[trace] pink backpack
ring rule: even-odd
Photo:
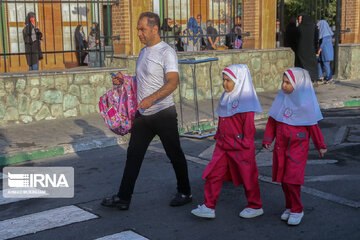
[[[137,109],[137,99],[136,94],[137,90],[136,78],[131,76],[127,76],[123,75],[124,81],[122,85],[113,85],[112,89],[100,97],[99,106],[100,113],[109,129],[115,133],[120,135],[124,135],[129,133],[133,123]]]

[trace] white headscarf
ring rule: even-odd
[[[275,99],[269,112],[269,116],[273,117],[277,121],[285,123],[290,125],[297,126],[308,126],[317,124],[319,120],[323,119],[317,99],[312,85],[310,76],[308,71],[301,68],[289,68],[285,73],[295,90],[290,94],[285,94],[281,89]]]
[[[237,113],[250,112],[263,112],[255,90],[252,83],[252,79],[247,65],[241,64],[235,64],[237,65],[232,65],[224,69],[222,73],[230,77],[235,84],[234,89],[230,92],[224,92],[220,99],[218,106],[216,110],[216,114],[221,117],[228,117],[233,115]]]

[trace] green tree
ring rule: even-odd
[[[284,13],[284,19],[285,27],[289,22],[292,17],[297,17],[301,14],[307,14],[313,16],[314,23],[316,23],[320,20],[324,19],[328,22],[330,26],[335,26],[336,8],[336,0],[326,0],[328,1],[320,0],[285,0]],[[278,0],[278,6],[280,7],[281,0]]]

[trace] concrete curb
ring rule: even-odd
[[[58,156],[71,153],[75,153],[94,149],[98,149],[128,143],[128,137],[118,136],[113,136],[115,137],[94,139],[88,141],[77,143],[62,144],[58,146],[46,148],[46,149],[15,153],[10,155],[4,155],[0,156],[0,166],[4,166],[8,165],[32,160],[41,159]],[[339,108],[346,107],[360,107],[360,98],[357,98],[349,100],[341,101],[333,103],[323,103],[319,105],[321,109]],[[205,130],[213,128],[211,119],[200,124],[200,129]],[[269,118],[267,113],[255,114],[255,120],[259,120]],[[188,129],[193,130],[198,127],[195,125],[184,126]],[[180,132],[184,132],[186,130],[181,128]]]
[[[4,166],[17,163],[26,161],[39,159],[62,155],[64,154],[64,149],[59,146],[55,146],[57,147],[53,147],[42,150],[37,150],[29,152],[24,152],[16,153],[12,155],[6,155],[0,156],[0,166]]]
[[[323,103],[319,104],[321,109],[339,108],[346,107],[359,107],[360,105],[360,98],[354,98],[354,99],[342,101],[331,103]]]
[[[344,106],[347,107],[359,107],[360,105],[360,98],[354,98],[356,99],[345,101],[344,102]]]
[[[33,151],[16,153],[11,155],[6,155],[0,156],[0,166],[4,166],[17,163],[33,160],[41,159],[58,156],[71,153],[75,153],[85,151],[113,146],[122,144],[126,144],[128,141],[126,137],[118,137],[104,138],[94,139],[87,141],[78,143],[70,144],[62,144],[58,146],[52,147],[47,148],[42,150],[35,150]]]

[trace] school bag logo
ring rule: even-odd
[[[136,78],[131,76],[124,76],[124,80],[122,85],[113,85],[112,89],[100,97],[99,106],[100,113],[109,129],[115,133],[119,135],[124,135],[130,132],[135,116],[137,109],[137,99],[136,94],[137,90]]]

